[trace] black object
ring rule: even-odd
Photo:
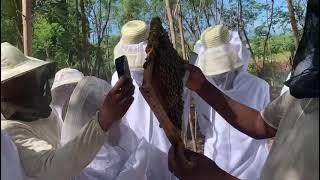
[[[118,76],[118,78],[119,78],[123,76],[130,78],[131,76],[129,67],[128,62],[126,56],[125,57],[124,55],[120,57],[115,60],[115,64]]]
[[[195,65],[198,55],[197,53],[193,52],[191,52],[191,55],[189,60],[189,64]]]
[[[295,97],[300,99],[305,98],[319,98],[319,24],[319,0],[309,0],[307,5],[307,9],[303,34],[301,39],[293,61],[293,67],[292,74],[291,78],[287,81],[285,83],[289,88],[291,95]]]

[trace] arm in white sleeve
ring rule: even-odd
[[[105,132],[101,128],[96,117],[96,118],[88,123],[85,127],[83,127],[77,136],[62,147],[57,149],[55,148],[49,143],[36,135],[31,126],[18,122],[13,121],[1,122],[2,128],[6,129],[12,138],[18,149],[22,165],[27,175],[35,179],[44,180],[62,180],[69,179],[80,174],[80,173],[92,160],[103,144],[105,136]]]

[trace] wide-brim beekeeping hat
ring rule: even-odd
[[[231,37],[227,28],[223,25],[218,25],[213,27],[210,27],[204,31],[201,37],[201,43],[205,49],[199,56],[199,60],[197,64],[207,77],[208,76],[215,75],[219,74],[224,73],[237,68],[243,65],[243,64],[239,59],[236,52],[233,49],[229,41],[230,41]]]
[[[130,70],[134,71],[137,70],[143,70],[143,65],[145,61],[146,55],[145,49],[147,44],[147,40],[149,32],[149,28],[147,24],[145,22],[138,20],[128,21],[122,28],[121,31],[121,38],[118,44],[115,46],[114,51],[114,59],[115,59],[123,55],[127,57]]]
[[[41,67],[53,64],[52,62],[45,61],[31,57],[25,56],[20,50],[9,43],[7,42],[3,42],[5,43],[1,43],[1,83],[4,83],[12,79],[23,75],[29,72],[34,71]]]
[[[81,72],[75,69],[69,68],[64,68],[60,70],[55,74],[55,76],[51,90],[53,90],[64,85],[73,84],[73,83],[77,83],[85,76]]]

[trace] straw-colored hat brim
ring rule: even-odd
[[[141,42],[146,41],[148,37],[149,31],[148,25],[144,22],[139,20],[128,21],[122,28],[121,31],[121,39],[124,44],[137,44]]]
[[[236,53],[232,51],[230,47],[228,46],[221,46],[223,47],[216,48],[212,48],[205,51],[198,63],[198,64],[200,68],[206,76],[216,75],[224,73],[238,68],[243,65],[243,64],[238,58]]]
[[[208,28],[202,33],[201,38],[201,42],[205,48],[211,48],[216,47],[229,43],[230,39],[229,30],[223,25],[218,25],[216,26],[210,27]]]

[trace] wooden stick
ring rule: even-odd
[[[194,120],[195,124],[194,122],[195,136],[194,134],[195,138],[195,144],[198,145],[196,144],[197,142],[197,116],[196,111],[194,111],[194,115],[195,121]],[[196,151],[197,153],[197,146],[196,147],[195,153]]]
[[[192,137],[193,151],[197,152],[196,151],[196,149],[197,149],[194,135],[193,124],[191,120],[191,116],[189,113],[189,121],[191,136]]]

